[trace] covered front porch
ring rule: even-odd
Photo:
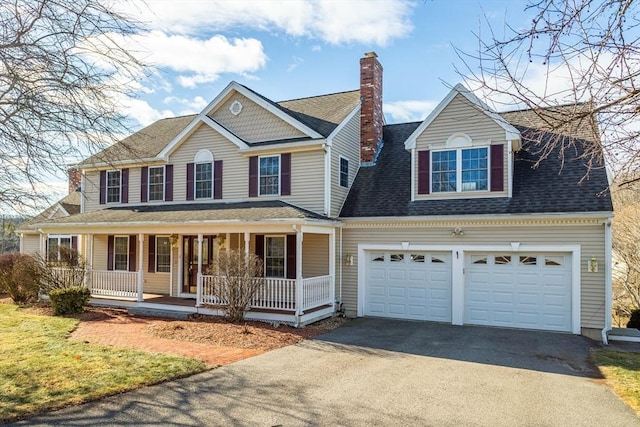
[[[65,234],[76,236],[77,248],[88,266],[85,284],[90,290],[94,304],[218,315],[223,315],[226,303],[214,291],[221,283],[215,260],[220,251],[231,250],[255,254],[263,260],[264,272],[259,288],[251,301],[246,318],[300,325],[331,316],[335,310],[335,231],[339,223],[298,208],[278,202],[269,204],[265,203],[216,204],[192,206],[169,206],[106,210],[75,216],[84,221],[72,222],[70,218],[51,222],[40,228],[42,253],[48,253],[48,238]]]

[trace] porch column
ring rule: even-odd
[[[179,233],[178,238],[178,273],[177,284],[178,288],[176,294],[179,296],[182,291],[184,284],[184,248],[183,235]]]
[[[231,247],[230,239],[231,233],[226,233],[225,246],[225,250],[229,251]]]
[[[85,236],[86,242],[85,257],[86,257],[85,261],[86,267],[86,274],[84,280],[85,287],[91,290],[92,282],[91,284],[92,268],[93,246],[93,234],[88,234]]]
[[[250,233],[246,231],[244,233],[244,245],[245,253],[247,256],[248,257],[250,250]]]
[[[46,243],[47,235],[44,233],[40,232],[40,254],[42,255],[43,259],[47,260],[48,259],[48,255],[46,252]]]
[[[335,264],[336,260],[335,255],[335,229],[334,227],[329,235],[329,273],[331,277],[330,282],[330,298],[332,306],[335,308]]]
[[[303,302],[303,277],[302,273],[303,259],[302,260],[303,254],[302,248],[303,240],[303,232],[301,228],[299,230],[296,226],[295,231],[296,229],[296,296],[296,316],[299,316],[303,314],[302,308]]]
[[[143,280],[144,282],[143,273],[143,262],[144,256],[143,258],[144,244],[144,234],[140,233],[138,236],[138,267],[137,290],[137,301],[142,302],[144,297],[143,296]]]
[[[200,307],[202,298],[202,257],[203,235],[204,234],[200,233],[197,240],[198,244],[198,260],[197,283],[197,290],[196,307]]]

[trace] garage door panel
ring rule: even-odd
[[[451,255],[446,253],[433,254],[428,252],[413,251],[409,252],[392,251],[384,252],[368,253],[365,274],[365,315],[425,320],[451,321]],[[433,263],[434,258],[439,262]]]
[[[560,254],[508,254],[486,253],[484,254],[468,254],[465,261],[467,273],[465,277],[465,323],[537,329],[571,331],[571,284],[570,255]],[[486,264],[474,264],[473,260],[486,259]]]

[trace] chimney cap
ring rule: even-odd
[[[375,53],[377,52],[371,51],[373,52],[368,52],[363,55],[367,58],[376,58],[379,56]]]

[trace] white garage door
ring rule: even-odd
[[[478,253],[466,255],[465,312],[464,323],[473,324],[560,331],[571,331],[571,254]]]
[[[440,321],[451,322],[451,253],[411,252],[373,252],[366,252],[365,294],[364,299],[364,316],[374,316],[407,319]]]

